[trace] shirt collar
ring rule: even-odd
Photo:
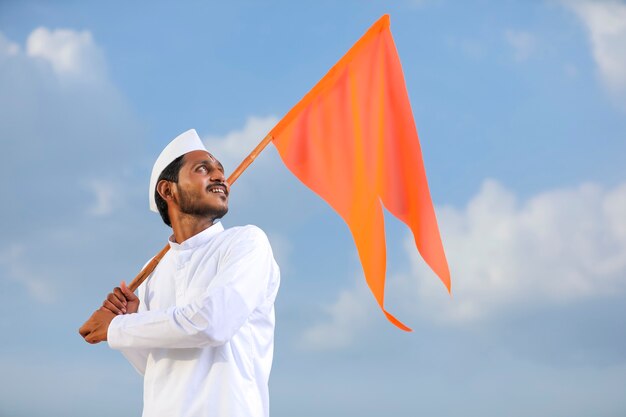
[[[199,233],[191,237],[179,244],[173,241],[174,237],[173,235],[170,237],[168,242],[171,249],[179,251],[187,250],[195,248],[204,244],[210,240],[216,235],[225,230],[221,222],[216,222],[206,229]]]

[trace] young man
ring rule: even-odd
[[[189,130],[176,138],[164,149],[154,165],[149,188],[150,208],[160,213],[165,223],[172,227],[173,233],[169,240],[170,248],[153,273],[139,288],[136,297],[123,283],[113,291],[79,331],[88,343],[96,343],[106,340],[111,348],[120,350],[144,377],[144,417],[269,416],[268,381],[273,355],[274,321],[274,301],[279,287],[280,275],[265,233],[255,226],[236,227],[225,230],[218,220],[228,212],[229,187],[226,183],[222,166],[205,148],[195,130]]]

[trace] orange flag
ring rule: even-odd
[[[357,248],[367,283],[385,315],[393,324],[406,331],[411,330],[384,309],[384,298],[386,256],[383,211],[381,203],[395,216],[411,228],[420,254],[450,291],[450,276],[429,191],[421,154],[421,150],[399,59],[389,27],[389,16],[384,14],[326,75],[273,129],[270,133],[284,163],[300,180],[330,204],[349,226]]]

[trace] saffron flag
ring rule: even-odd
[[[384,14],[301,101],[269,132],[284,163],[297,177],[335,209],[348,225],[356,245],[367,283],[380,307],[391,322],[403,330],[411,330],[384,309],[384,298],[386,255],[383,212],[381,203],[412,230],[417,248],[425,261],[440,278],[450,292],[450,277],[425,174],[418,137],[399,59],[390,30],[389,16]]]

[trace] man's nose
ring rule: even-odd
[[[210,180],[216,182],[225,182],[225,176],[223,172],[218,169],[214,169],[211,173]]]

